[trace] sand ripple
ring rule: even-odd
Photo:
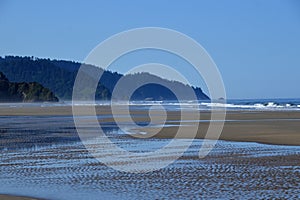
[[[14,125],[7,123],[1,131],[6,133],[1,135],[2,147],[0,162],[1,180],[0,193],[7,193],[32,196],[53,199],[105,199],[109,198],[126,199],[178,199],[221,198],[232,199],[275,198],[296,199],[300,197],[300,146],[283,146],[241,142],[231,142],[219,141],[213,151],[204,159],[198,159],[198,151],[202,141],[196,139],[186,153],[177,161],[163,169],[149,173],[137,174],[118,172],[100,163],[90,155],[75,135],[71,120],[56,120],[43,118],[34,120],[39,122],[39,129],[33,123],[21,124],[16,120]],[[141,140],[117,135],[117,132],[112,132],[115,136],[115,142],[132,151],[148,151],[156,147],[167,144],[165,139],[153,139]],[[30,142],[30,137],[39,142],[32,146]],[[54,122],[60,124],[54,128],[48,125]],[[4,148],[4,140],[10,142],[7,148]],[[49,140],[41,140],[45,136],[49,136]],[[142,145],[145,141],[149,144],[156,145]],[[2,125],[6,121],[2,119]]]

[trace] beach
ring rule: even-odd
[[[0,1],[1,21],[0,58],[0,200],[161,200],[214,199],[218,200],[289,199],[300,199],[300,98],[299,94],[300,66],[300,1],[235,1],[114,1]]]
[[[225,123],[222,133],[219,139],[232,141],[257,142],[269,144],[294,145],[300,145],[300,111],[252,111],[227,111]],[[156,131],[161,128],[151,127],[141,128],[139,131],[148,133],[154,137],[161,138],[173,138],[175,135],[180,123],[184,126],[183,128],[186,133],[183,138],[191,138],[190,134],[190,126],[192,126],[199,122],[199,129],[196,138],[200,139],[204,138],[208,127],[211,116],[209,111],[199,111],[200,115],[200,119],[195,119],[192,115],[194,111],[190,111],[191,115],[189,117],[189,111],[185,111],[187,121],[181,121],[180,115],[181,115],[180,111],[170,111],[166,114],[168,115],[166,125],[174,125],[165,127],[160,132]],[[56,107],[42,107],[0,108],[0,112],[2,116],[72,116],[72,106],[58,106]],[[106,117],[98,120],[101,122],[112,122],[116,121],[121,122],[127,122],[129,117],[121,106],[116,112],[117,117],[113,117],[110,106],[97,106],[96,111],[97,115]],[[130,112],[135,122],[142,122],[149,121],[148,115],[148,111],[142,110],[134,110]],[[79,108],[82,116],[90,114],[90,113],[86,111],[94,107],[83,106]],[[152,111],[154,118],[161,115],[161,111],[157,110],[158,111]],[[211,137],[207,139],[218,139],[218,138]],[[158,134],[152,135],[153,132]],[[211,122],[213,124],[219,122]]]
[[[0,195],[0,199],[3,200],[38,200],[36,198],[24,197],[19,196],[5,195]]]
[[[299,197],[300,165],[300,143],[299,138],[300,122],[300,111],[258,111],[250,110],[228,111],[223,132],[212,151],[205,158],[199,158],[199,151],[211,116],[209,111],[200,111],[200,119],[193,118],[192,111],[185,112],[185,121],[180,121],[180,110],[168,110],[166,123],[158,120],[155,126],[128,127],[128,132],[124,132],[118,128],[116,122],[126,127],[130,118],[124,110],[124,106],[119,107],[113,117],[109,106],[96,106],[97,119],[104,131],[115,144],[128,151],[138,153],[152,152],[161,148],[168,144],[174,136],[180,124],[186,134],[181,140],[186,142],[192,141],[191,145],[182,156],[169,165],[161,169],[145,173],[131,173],[114,170],[113,166],[131,166],[125,162],[111,161],[108,166],[96,159],[85,147],[77,134],[70,106],[25,106],[15,107],[1,106],[0,111],[0,130],[1,134],[0,147],[2,154],[0,161],[1,180],[0,193],[5,194],[13,194],[23,197],[1,196],[10,199],[21,199],[25,196],[41,199],[100,199],[120,199],[197,198],[219,199],[224,198],[281,198],[294,199]],[[182,147],[178,143],[168,155],[160,155],[155,158],[144,157],[146,165],[154,167],[160,162],[177,154]],[[149,121],[148,110],[137,106],[130,111],[131,116],[138,125]],[[91,119],[88,114],[86,105],[79,108],[84,121],[89,123]],[[191,140],[190,132],[191,128],[195,123],[200,124],[196,139]],[[151,111],[152,120],[158,119],[163,113],[160,109]],[[99,143],[91,138],[87,142],[96,148]],[[109,158],[113,153],[104,151],[100,156]],[[156,135],[150,134],[160,130]]]

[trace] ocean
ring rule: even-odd
[[[168,110],[189,109],[193,109],[196,107],[200,110],[210,110],[212,107],[216,109],[219,108],[225,108],[228,110],[246,110],[269,111],[300,111],[300,98],[292,98],[290,99],[230,99],[226,100],[226,103],[221,103],[217,101],[213,102],[200,100],[200,101],[163,101],[130,101],[129,103],[124,101],[113,101],[113,104],[125,105],[128,104],[133,109],[147,109],[151,106],[160,105],[164,106],[164,108]],[[0,103],[0,107],[40,107],[63,106],[71,106],[73,102],[69,101],[62,101],[58,103],[10,103]],[[111,105],[112,102],[108,101],[85,102],[83,101],[81,102],[74,102],[74,105],[80,106],[81,105]]]

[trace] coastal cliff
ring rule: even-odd
[[[57,102],[58,98],[54,95],[54,93],[47,88],[44,87],[40,84],[36,82],[29,82],[31,83],[23,82],[20,83],[10,82],[2,72],[0,72],[0,102]]]

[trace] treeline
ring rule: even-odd
[[[40,84],[36,82],[29,82],[31,83],[22,82],[20,83],[10,82],[2,72],[0,72],[0,102],[46,102],[44,101],[53,102],[57,102],[58,98],[54,95],[54,93],[47,88],[44,87]]]
[[[31,57],[9,56],[5,56],[4,58],[0,57],[0,69],[7,77],[10,81],[17,82],[37,82],[50,89],[62,100],[70,100],[72,97],[72,92],[76,76],[81,64],[77,62],[58,60],[43,59]],[[88,66],[94,70],[98,70],[103,74],[99,82],[95,96],[96,100],[108,100],[111,98],[112,92],[118,81],[122,78],[124,79],[123,90],[113,97],[121,100],[130,98],[132,100],[176,100],[175,96],[168,87],[169,86],[183,92],[192,87],[176,81],[169,81],[147,73],[143,73],[124,76],[115,72],[103,71],[103,69],[90,65]],[[210,99],[202,92],[201,88],[193,88],[198,99]],[[128,97],[128,92],[126,88],[130,87],[136,87],[138,88],[131,97]],[[137,87],[145,80],[149,80],[152,84],[145,85],[139,88]],[[187,101],[190,97],[186,96]],[[160,84],[167,86],[167,87],[162,86]]]

